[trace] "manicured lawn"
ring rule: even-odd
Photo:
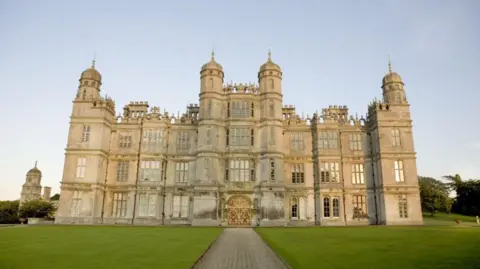
[[[30,268],[41,269],[66,268],[70,269],[81,268],[113,268],[117,269],[126,268],[171,268],[176,269],[189,268],[207,248],[219,234],[223,230],[216,228],[127,227],[87,226],[39,226],[35,227],[8,227],[0,228],[0,269],[17,269]]]
[[[351,268],[360,269],[365,268],[372,269],[385,268],[389,269],[400,268],[433,268],[437,269],[444,268],[480,268],[480,228],[474,227],[444,227],[440,226],[404,227],[366,226],[368,227],[336,227],[328,228],[324,227],[300,228],[261,228],[255,229],[273,249],[281,256],[295,269],[307,269]]]
[[[423,215],[425,221],[434,220],[450,221],[453,225],[455,222],[455,220],[459,220],[462,222],[469,222],[476,223],[476,217],[472,216],[467,216],[458,214],[450,213],[451,214],[443,213],[439,212],[434,214],[432,217],[430,213],[424,212]]]

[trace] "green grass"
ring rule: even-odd
[[[442,212],[435,213],[433,217],[432,217],[430,213],[425,212],[424,211],[423,216],[425,219],[425,221],[434,220],[445,221],[449,221],[455,224],[455,220],[459,220],[462,222],[472,222],[476,223],[476,217],[472,216],[467,216],[458,214],[450,213],[451,214],[445,213],[440,213]]]
[[[368,226],[366,227],[333,227],[329,228],[323,227],[301,228],[261,228],[255,229],[267,243],[295,269],[319,268],[326,269],[354,268],[359,269],[365,268],[374,269],[385,268],[389,269],[400,268],[413,268],[417,269],[430,268],[438,269],[443,268],[480,268],[480,228],[472,227],[444,227],[438,226],[402,227]]]
[[[10,227],[0,228],[0,269],[21,269],[26,268],[45,269],[66,268],[70,269],[81,268],[102,268],[106,269],[113,268],[117,269],[126,268],[171,268],[176,269],[189,268],[203,253],[219,234],[222,230],[218,228],[127,227],[91,226],[39,226],[35,227]]]

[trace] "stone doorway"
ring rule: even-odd
[[[229,226],[251,226],[252,214],[252,208],[251,210],[252,204],[250,199],[244,196],[234,196],[229,199],[227,204],[228,208],[227,211],[227,220]]]

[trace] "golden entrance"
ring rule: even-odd
[[[235,226],[251,226],[252,212],[251,208],[252,204],[249,198],[242,196],[234,196],[229,199],[228,204],[227,215],[228,225]]]

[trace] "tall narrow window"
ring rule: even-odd
[[[229,129],[226,129],[226,146],[229,146]]]
[[[81,192],[80,192],[77,190],[76,189],[73,193],[71,205],[71,209],[70,209],[72,217],[73,216],[79,216],[81,212],[82,200]]]
[[[338,197],[333,197],[332,200],[332,211],[333,211],[332,213],[333,217],[339,217],[340,215],[340,204],[339,200],[340,201]]]
[[[254,146],[254,129],[251,129],[251,145]]]
[[[253,118],[255,114],[254,111],[254,104],[252,101],[251,106],[251,117]]]
[[[355,184],[364,184],[364,165],[362,164],[352,164],[352,183]]]
[[[229,181],[229,162],[228,159],[225,163],[225,181]]]
[[[207,106],[207,117],[212,117],[212,113],[213,105],[212,100],[209,100]]]
[[[394,160],[394,165],[395,181],[398,182],[403,182],[405,181],[404,177],[403,162],[402,160],[396,160],[395,162]]]
[[[87,89],[83,89],[82,98],[82,100],[86,100],[87,95],[86,90]]]
[[[127,161],[119,161],[117,167],[117,182],[124,182],[128,181],[129,162]]]
[[[188,217],[189,200],[189,196],[175,195],[177,196],[173,196],[173,212],[172,217],[175,218],[184,218]]]
[[[300,151],[304,149],[304,146],[303,133],[297,132],[290,134],[291,148],[291,149],[296,151]]]
[[[292,164],[292,183],[303,184],[304,182],[304,164]]]
[[[113,208],[112,215],[115,217],[124,217],[126,216],[127,202],[127,194],[125,193],[114,193],[113,200]]]
[[[320,167],[321,173],[321,182],[327,182],[336,183],[340,182],[340,172],[339,163],[335,162],[331,162],[333,163],[321,163]]]
[[[349,134],[349,141],[350,149],[353,150],[357,151],[358,150],[362,150],[362,143],[363,135],[360,133]]]
[[[274,146],[276,142],[275,139],[275,128],[274,126],[270,126],[269,131],[270,135],[269,140],[269,144],[270,146]]]
[[[392,144],[393,147],[399,147],[401,146],[401,142],[400,131],[398,128],[395,128],[391,130]]]
[[[210,160],[209,158],[205,158],[203,162],[204,164],[204,180],[206,180],[210,178]]]
[[[326,198],[323,198],[323,211],[324,211],[323,213],[324,217],[330,217],[330,199],[328,197],[324,197]]]
[[[271,181],[275,181],[275,161],[274,159],[270,159],[270,179]]]
[[[401,218],[408,218],[408,211],[407,196],[404,194],[402,194],[398,196],[399,212],[400,219]]]
[[[190,147],[189,133],[185,131],[181,132],[178,132],[177,137],[177,142],[176,140],[177,146],[177,151],[182,152],[189,152],[187,151],[191,148]]]
[[[230,102],[228,102],[227,105],[227,118],[230,118]]]
[[[272,100],[269,101],[268,109],[269,117],[273,118],[274,116],[275,118],[275,110],[274,101]]]
[[[132,134],[128,132],[124,132],[119,134],[119,147],[122,148],[131,148],[132,142]]]
[[[83,179],[85,175],[86,165],[86,157],[79,157],[77,160],[76,177],[78,179]]]
[[[183,162],[177,162],[176,165],[175,173],[176,173],[175,177],[175,181],[179,183],[184,183],[188,182],[188,175],[189,167],[189,163]]]
[[[362,195],[354,195],[353,198],[353,219],[364,219],[368,218],[366,207],[366,196]]]
[[[298,218],[298,199],[295,197],[294,196],[291,200],[291,217],[294,218]]]
[[[90,132],[91,126],[89,125],[83,125],[82,136],[81,138],[81,142],[89,142]]]
[[[211,128],[209,127],[207,127],[205,133],[205,145],[210,145],[212,144],[211,133]]]

